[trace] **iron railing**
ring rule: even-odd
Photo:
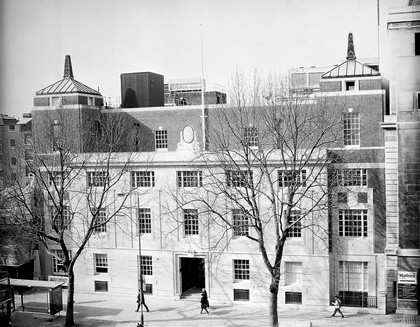
[[[358,294],[354,294],[355,292],[351,292],[352,294],[346,294],[343,292],[339,292],[339,297],[341,301],[341,305],[344,306],[350,307],[371,308],[377,308],[377,297],[373,296],[368,296],[365,292],[361,292]],[[333,303],[335,299],[334,298],[335,294],[331,294],[331,297],[330,302]]]

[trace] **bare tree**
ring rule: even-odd
[[[330,196],[328,181],[328,168],[335,159],[328,150],[342,146],[342,105],[319,95],[310,96],[300,93],[291,93],[291,81],[271,78],[264,82],[255,73],[250,80],[238,73],[234,78],[230,105],[208,111],[208,149],[192,161],[191,165],[203,171],[202,187],[196,191],[187,193],[171,192],[179,208],[199,208],[199,213],[209,217],[209,228],[214,236],[209,243],[209,250],[214,253],[222,253],[234,237],[243,236],[255,243],[270,277],[269,285],[271,326],[278,326],[278,297],[282,258],[287,245],[286,240],[294,233],[307,229],[319,240],[321,252],[328,253],[329,233],[328,215]],[[183,223],[175,213],[178,223]]]
[[[30,177],[27,184],[19,182],[10,183],[6,193],[10,204],[3,213],[7,216],[8,223],[35,238],[42,243],[48,252],[64,265],[68,278],[67,312],[65,326],[74,326],[74,288],[75,282],[74,265],[94,233],[113,219],[121,211],[130,194],[131,190],[116,202],[115,189],[135,190],[127,185],[130,181],[125,176],[134,157],[127,147],[127,132],[130,120],[121,113],[103,116],[81,126],[75,124],[73,120],[66,118],[65,112],[51,111],[34,122],[33,144],[22,149],[21,158],[30,151],[30,157],[27,161],[27,173]],[[59,256],[50,249],[53,245],[61,248],[63,256]]]

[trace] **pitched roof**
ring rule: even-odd
[[[63,79],[52,84],[36,92],[36,95],[59,94],[68,93],[80,93],[98,95],[102,95],[97,91],[74,79],[71,61],[70,55],[66,55],[65,58],[64,74]]]
[[[378,71],[368,66],[357,61],[356,58],[353,40],[353,34],[349,32],[348,38],[347,55],[346,59],[348,59],[322,75],[322,78],[328,78],[349,77],[372,76],[379,76],[380,74]]]

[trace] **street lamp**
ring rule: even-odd
[[[137,327],[143,327],[144,325],[143,304],[142,302],[144,298],[143,289],[142,267],[141,260],[141,229],[139,213],[139,196],[138,192],[133,192],[129,193],[118,193],[117,196],[121,197],[125,197],[130,196],[130,207],[131,205],[131,195],[135,193],[137,200],[137,209],[136,207],[137,219],[139,236],[138,237],[138,254],[139,258],[138,269],[138,287],[140,294],[140,323],[137,324]]]

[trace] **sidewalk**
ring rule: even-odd
[[[176,301],[164,298],[146,297],[147,304],[151,312],[144,312],[144,326],[153,327],[218,327],[225,326],[246,327],[250,326],[261,327],[269,326],[269,316],[268,307],[260,304],[240,303],[221,305],[211,302],[210,314],[200,314],[200,307],[199,303],[184,301]],[[128,326],[135,327],[140,320],[140,312],[135,312],[136,306],[136,299],[122,296],[118,297],[108,294],[89,294],[75,293],[75,322],[77,326],[88,327],[117,326]],[[330,317],[331,311],[279,310],[279,318],[280,326],[291,327],[351,326],[363,327],[368,326],[377,326],[402,327],[420,326],[420,321],[417,316],[381,315],[349,313],[343,308],[345,318],[335,317]],[[27,327],[31,326],[42,327],[59,327],[64,326],[65,318],[65,311],[55,320],[50,315],[15,311],[12,315],[12,327]],[[63,291],[63,301],[66,295]]]

